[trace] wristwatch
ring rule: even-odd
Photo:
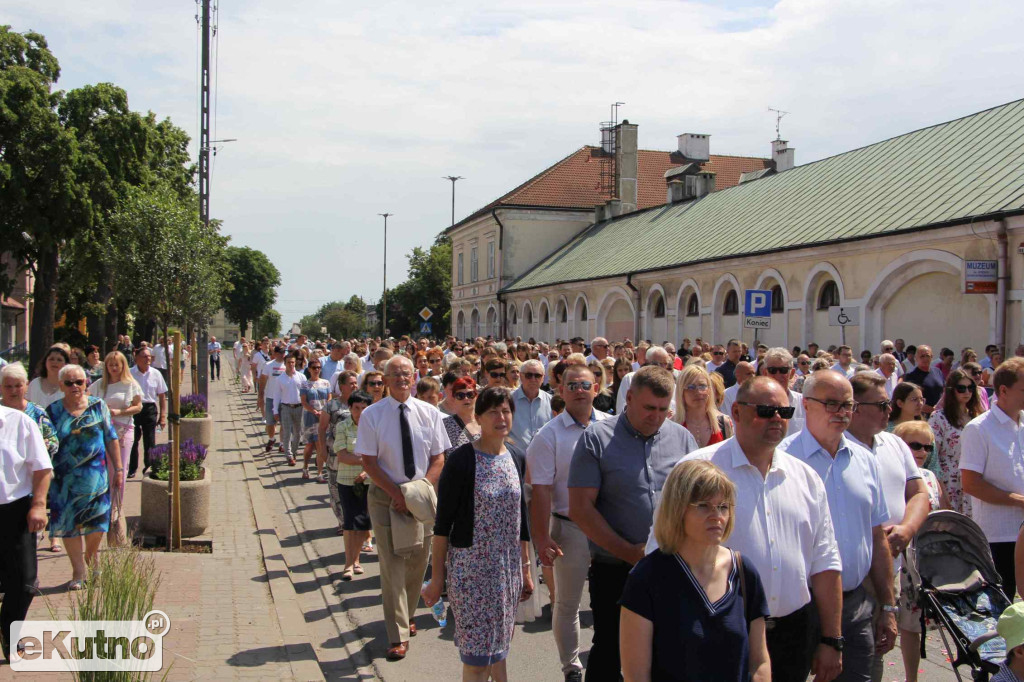
[[[884,604],[881,607],[884,612],[889,613],[898,613],[898,608],[896,605]]]
[[[844,637],[840,636],[838,637],[821,637],[820,642],[833,648],[838,652],[842,652],[844,649],[845,641]]]

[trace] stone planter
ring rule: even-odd
[[[212,416],[208,415],[206,417],[198,418],[182,418],[180,421],[180,437],[182,442],[190,438],[196,443],[209,447],[212,445],[213,431],[213,423]]]
[[[209,526],[209,515],[211,492],[211,469],[203,467],[203,477],[198,481],[180,481],[181,513],[181,532],[183,538],[195,537],[203,534]],[[168,495],[169,482],[156,480],[147,475],[141,479],[141,527],[144,534],[166,536],[168,529],[169,508]]]

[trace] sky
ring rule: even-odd
[[[388,211],[387,258],[389,286],[405,280],[409,250],[428,245],[451,221],[451,183],[442,176],[464,175],[455,187],[457,221],[584,145],[600,143],[599,126],[614,101],[624,102],[618,116],[638,125],[640,148],[672,150],[683,132],[711,134],[711,153],[769,156],[776,120],[769,107],[788,111],[780,126],[801,164],[1024,97],[1024,4],[1017,0],[747,0],[712,2],[559,0],[400,2],[213,0],[218,4],[214,139],[237,138],[219,146],[212,168],[211,212],[235,244],[263,250],[282,273],[276,306],[286,326],[326,302],[356,295],[375,301],[382,291],[383,217]],[[61,89],[111,81],[127,90],[131,108],[167,117],[198,139],[198,9],[194,0],[0,0],[0,23],[43,33],[62,66]]]

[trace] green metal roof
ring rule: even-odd
[[[716,192],[694,201],[656,207],[593,225],[504,289],[517,291],[561,283],[594,279],[832,242],[853,240],[967,220],[981,216],[1024,211],[1024,99],[910,133]]]

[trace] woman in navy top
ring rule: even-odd
[[[661,548],[643,559],[631,571],[621,597],[620,652],[624,682],[653,681],[734,682],[768,682],[771,677],[765,635],[766,599],[759,575],[753,566],[721,544],[732,531],[735,487],[718,467],[708,461],[688,461],[677,465],[666,480],[653,530]]]

